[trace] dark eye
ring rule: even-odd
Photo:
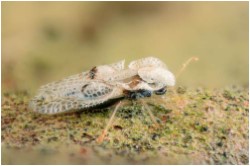
[[[143,97],[150,97],[151,95],[151,91],[144,90],[143,89],[141,93]]]
[[[156,95],[162,95],[166,93],[167,91],[167,87],[163,87],[165,88],[162,88],[156,91],[155,92]]]

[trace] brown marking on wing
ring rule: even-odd
[[[81,90],[82,93],[86,87],[89,85],[87,84],[83,86]]]
[[[134,76],[133,76],[130,81],[129,86],[131,88],[133,88],[137,86],[142,80],[138,75]]]
[[[124,80],[124,82],[128,82],[130,84],[128,84],[131,89],[132,89],[138,85],[141,81],[144,81],[137,75],[135,76],[134,76],[128,79]],[[135,93],[129,90],[124,89],[123,92],[123,93],[126,97],[130,98],[132,93]]]
[[[137,80],[133,80],[129,85],[130,88],[132,88],[136,87],[139,83],[141,81]]]
[[[129,90],[123,89],[123,94],[126,96],[124,97],[128,97],[131,93]]]
[[[90,79],[94,79],[96,75],[97,71],[97,67],[96,66],[92,68],[89,72],[89,77]]]

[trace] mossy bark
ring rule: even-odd
[[[95,140],[101,133],[105,126],[112,112],[113,107],[85,112],[51,116],[38,114],[27,108],[30,97],[27,92],[8,93],[2,94],[2,122],[2,164],[248,164],[248,141],[249,135],[248,120],[249,109],[248,100],[248,90],[240,87],[233,87],[217,90],[205,89],[201,88],[195,89],[180,88],[169,90],[167,94],[161,97],[157,96],[144,99],[157,119],[160,127],[155,127],[148,114],[143,108],[139,101],[130,101],[119,109],[115,119],[103,143],[98,145]]]

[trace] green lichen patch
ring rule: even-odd
[[[154,115],[158,125],[154,124],[151,119],[148,112],[140,101],[129,101],[119,108],[113,123],[110,128],[102,144],[97,144],[96,140],[101,133],[108,121],[115,106],[104,109],[67,114],[49,116],[36,113],[28,109],[28,101],[31,99],[27,92],[9,93],[2,94],[1,128],[2,132],[2,164],[248,164],[248,141],[249,135],[248,120],[249,109],[248,94],[248,90],[240,87],[234,87],[216,90],[204,89],[203,88],[191,89],[180,87],[176,89],[170,89],[166,95],[147,98],[144,101],[148,106]]]

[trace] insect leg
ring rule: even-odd
[[[198,61],[200,59],[196,57],[192,57],[190,58],[183,64],[181,69],[180,69],[176,75],[176,80],[179,76],[191,62],[196,61]]]
[[[147,110],[149,114],[151,119],[155,125],[156,129],[157,127],[158,129],[159,125],[155,117],[150,109],[146,103],[142,100],[141,101],[142,105],[143,103],[143,107],[142,108]]]
[[[114,119],[116,113],[121,104],[121,100],[116,106],[107,124],[105,128],[102,132],[102,133],[97,139],[97,143],[102,143],[104,138],[105,138],[106,135],[108,130],[110,127]]]

